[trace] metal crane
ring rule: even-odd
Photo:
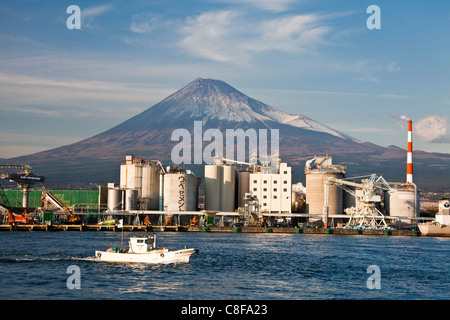
[[[22,213],[21,211],[6,204],[2,203],[0,203],[0,207],[6,209],[8,217],[8,222],[11,224],[21,223],[24,224],[32,224],[34,223],[34,219],[32,217],[28,217],[27,215],[27,211],[25,209]]]
[[[361,178],[361,182],[359,183],[343,179],[339,179],[329,176],[325,182],[324,207],[324,222],[328,223],[328,209],[329,185],[332,184],[339,186],[360,200],[361,206],[359,207],[353,207],[345,209],[346,213],[350,215],[350,219],[344,228],[355,229],[391,229],[387,224],[385,220],[385,216],[378,210],[377,206],[381,201],[381,196],[375,193],[377,189],[385,190],[391,192],[397,191],[389,185],[383,177],[372,174],[373,175],[353,178],[351,179],[356,179]],[[348,188],[351,187],[362,189],[362,196],[358,196],[355,190]]]
[[[31,185],[37,182],[43,183],[45,180],[45,176],[34,175],[31,171],[31,166],[27,165],[0,165],[0,170],[11,170],[22,171],[18,173],[5,173],[1,175],[1,179],[6,179],[17,183],[22,189],[23,193],[23,197],[22,204],[23,208],[28,208],[28,192]]]
[[[77,216],[66,206],[57,198],[53,195],[50,191],[46,190],[44,186],[42,186],[43,191],[42,192],[42,198],[40,198],[44,201],[45,199],[63,211],[67,213],[68,217],[65,222],[73,223],[77,223],[81,222],[80,217]]]

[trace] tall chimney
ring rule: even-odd
[[[413,183],[413,171],[412,152],[412,121],[408,119],[408,139],[407,158],[407,180],[406,178],[407,183]]]

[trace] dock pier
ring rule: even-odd
[[[224,226],[176,226],[144,225],[123,225],[123,232],[196,232],[219,233],[267,233],[290,234],[312,234],[335,235],[368,235],[391,236],[419,236],[421,231],[415,230],[369,230],[333,228],[309,228],[287,227],[246,227]],[[94,224],[82,225],[31,225],[19,224],[15,225],[9,224],[4,224],[0,226],[0,231],[19,232],[75,232],[73,231],[84,232],[100,231],[107,232],[122,232],[122,228],[119,228],[115,225],[98,225]]]

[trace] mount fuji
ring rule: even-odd
[[[383,147],[367,142],[360,141],[346,134],[318,122],[302,114],[296,115],[288,114],[246,95],[220,80],[198,78],[176,92],[139,114],[106,131],[92,137],[73,144],[29,155],[6,160],[10,163],[25,163],[31,165],[34,172],[47,176],[46,182],[49,186],[61,188],[87,187],[97,184],[104,185],[108,182],[119,182],[119,166],[127,154],[132,154],[138,157],[161,160],[166,166],[171,164],[170,154],[172,149],[177,143],[171,140],[172,133],[175,129],[182,128],[192,132],[196,121],[202,121],[203,129],[216,128],[223,131],[227,129],[279,129],[279,151],[282,161],[293,167],[293,181],[301,181],[304,177],[304,169],[305,161],[317,155],[331,155],[334,163],[345,165],[349,176],[376,173],[381,174],[390,181],[403,181],[406,176],[406,150],[395,147]],[[435,178],[439,177],[450,186],[450,155],[417,151],[414,155],[415,175],[420,177],[424,186],[432,186]],[[203,174],[202,166],[190,168],[199,175]]]

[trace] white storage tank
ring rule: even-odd
[[[306,201],[307,209],[309,214],[323,215],[325,190],[324,182],[330,177],[341,179],[345,177],[345,167],[332,164],[332,158],[327,156],[321,156],[307,161],[305,166],[306,184]],[[343,190],[334,184],[330,184],[328,202],[329,208],[328,215],[343,214]],[[322,219],[321,217],[314,217],[309,219],[312,221]]]
[[[138,194],[138,190],[134,189],[126,189],[125,192],[125,209],[126,211],[135,210],[137,209],[137,202]]]
[[[420,217],[420,199],[419,192],[417,192],[412,188],[400,188],[393,192],[385,192],[385,202],[386,210],[389,216],[406,217]],[[403,219],[402,222],[414,222],[411,220]]]
[[[318,171],[316,172],[312,172],[306,175],[306,201],[309,214],[313,214],[322,215],[324,207],[324,198],[325,194],[324,183],[328,177],[333,177],[339,179],[343,178],[345,174],[333,172]],[[328,215],[343,214],[343,190],[336,185],[330,184],[329,187],[329,195],[328,202],[329,208]],[[318,217],[311,220],[322,219]]]
[[[234,212],[235,202],[235,178],[236,174],[234,166],[226,165],[222,166],[223,174],[220,202],[220,211],[225,212]]]
[[[214,165],[205,165],[205,210],[220,211],[221,199],[222,177],[222,166]]]
[[[160,179],[158,169],[150,163],[143,165],[142,172],[142,198],[148,199],[147,208],[149,210],[159,210],[159,191]]]
[[[121,210],[122,202],[122,190],[121,190],[117,188],[108,187],[108,192],[107,209],[111,211]]]
[[[134,156],[126,156],[126,162],[121,164],[120,169],[120,188],[125,189],[135,189],[138,193],[138,197],[141,197],[142,185],[142,175],[143,165],[145,161],[142,159],[135,159]]]
[[[197,210],[198,198],[198,180],[196,175],[179,172],[167,173],[164,176],[164,211],[170,211],[174,212],[179,211],[193,211]]]

